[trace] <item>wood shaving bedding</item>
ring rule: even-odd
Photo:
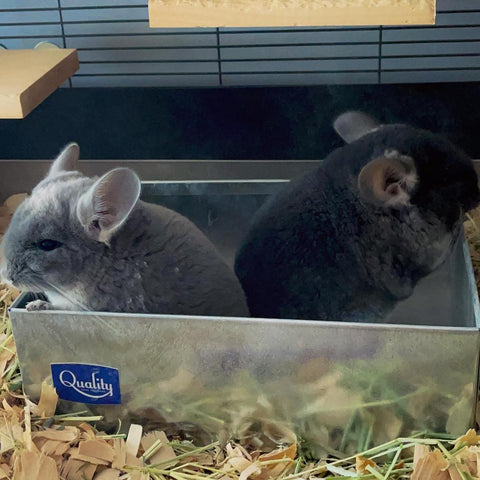
[[[246,446],[232,440],[197,447],[190,442],[171,439],[162,431],[143,432],[142,426],[132,425],[128,435],[107,435],[95,428],[94,420],[77,415],[67,417],[54,415],[58,399],[53,387],[44,382],[38,406],[23,396],[14,343],[6,310],[19,293],[5,285],[0,285],[0,361],[0,479],[27,480],[207,480],[268,480],[315,480],[319,478],[356,478],[365,480],[410,478],[414,480],[463,480],[479,478],[480,468],[480,436],[472,429],[459,439],[414,437],[396,439],[346,458],[330,454],[321,459],[306,458],[302,450],[302,445],[293,432],[286,432],[279,445],[270,445],[265,449],[254,447],[251,438]],[[472,213],[465,226],[478,286],[480,282],[480,209]],[[10,218],[14,209],[24,197],[16,196],[0,208],[0,218]],[[4,231],[0,221],[0,235]]]

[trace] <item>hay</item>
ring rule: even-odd
[[[478,292],[480,292],[480,207],[467,214],[467,219],[464,224],[465,233],[468,243],[471,258]]]
[[[347,458],[337,458],[332,455],[314,462],[307,462],[298,451],[298,443],[294,435],[290,444],[279,446],[268,452],[253,448],[248,449],[232,440],[222,443],[218,441],[202,447],[196,447],[191,442],[168,439],[164,432],[155,431],[144,434],[140,425],[132,425],[127,436],[119,434],[109,435],[99,431],[92,425],[92,418],[86,419],[80,415],[68,416],[52,416],[58,399],[52,387],[44,384],[39,404],[34,404],[22,395],[18,388],[13,392],[8,381],[2,385],[0,416],[0,479],[27,480],[168,480],[269,480],[313,480],[319,478],[344,478],[353,477],[364,480],[410,478],[420,480],[432,479],[444,480],[471,479],[477,477],[477,464],[480,458],[480,437],[472,430],[452,443],[446,438],[399,438]],[[8,318],[3,323],[4,333],[8,333]]]
[[[2,382],[0,396],[0,479],[29,480],[63,479],[68,480],[140,480],[157,479],[191,480],[212,478],[222,480],[233,479],[246,480],[251,477],[261,480],[286,476],[293,473],[298,463],[294,461],[297,450],[296,441],[267,452],[256,450],[249,452],[236,442],[227,442],[220,446],[218,441],[203,447],[196,447],[190,442],[168,439],[164,432],[155,431],[144,434],[141,425],[132,425],[127,436],[121,434],[107,435],[94,427],[93,422],[102,418],[83,417],[79,415],[53,416],[58,398],[53,388],[44,382],[38,405],[28,400],[22,393],[11,328],[6,311],[17,293],[9,292],[0,303],[3,313],[0,324],[0,336],[1,342],[0,361]]]
[[[354,477],[363,480],[411,479],[416,480],[469,480],[480,477],[480,438],[473,429],[454,441],[448,437],[428,438],[423,435],[396,439],[344,458],[339,452],[330,452],[320,459],[306,458],[301,444],[293,432],[284,431],[277,443],[254,442],[250,437],[244,443],[230,439],[198,447],[188,441],[175,439],[158,430],[145,433],[140,425],[131,425],[128,435],[119,434],[107,435],[94,427],[100,417],[87,417],[80,415],[54,415],[58,398],[52,386],[44,383],[38,405],[23,396],[14,342],[7,313],[7,309],[19,293],[0,283],[0,479],[27,480],[230,480],[310,480]],[[480,280],[480,209],[472,213],[465,225],[478,286]],[[17,197],[13,199],[13,205],[0,207],[0,217],[10,219]],[[0,236],[5,227],[0,220]]]

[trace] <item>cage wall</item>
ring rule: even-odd
[[[81,67],[78,73],[64,86],[71,87],[159,86],[182,87],[339,84],[357,84],[480,81],[480,6],[478,0],[437,0],[437,25],[406,27],[305,28],[283,28],[149,29],[146,0],[0,0],[0,43],[9,48],[30,48],[40,41],[51,41],[61,47],[78,48]]]

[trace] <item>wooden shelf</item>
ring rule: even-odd
[[[308,4],[303,0],[148,0],[150,27],[215,27],[224,26],[228,27],[315,26],[391,25],[435,24],[435,0],[310,0]]]
[[[78,58],[76,49],[37,49],[33,50],[0,50],[0,118],[7,119],[24,118],[37,106],[52,93],[66,80],[78,70],[79,66]]]

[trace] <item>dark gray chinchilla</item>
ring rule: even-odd
[[[19,206],[4,237],[1,274],[4,280],[20,289],[45,293],[49,302],[37,300],[27,305],[28,310],[49,309],[82,309],[96,311],[234,316],[249,316],[244,294],[236,277],[204,234],[186,218],[169,209],[140,201],[140,180],[134,172],[126,168],[115,168],[99,178],[89,178],[75,171],[80,148],[74,143],[67,146],[53,164],[47,177],[36,186],[31,196]]]
[[[293,182],[266,202],[259,212],[236,257],[235,269],[245,291],[251,316],[260,317],[344,321],[377,321],[384,318],[399,300],[410,297],[418,281],[442,264],[449,253],[458,233],[466,211],[476,206],[480,200],[477,177],[470,158],[441,136],[405,125],[381,125],[361,112],[346,112],[335,121],[334,127],[343,139],[350,143],[332,152],[316,170]]]

